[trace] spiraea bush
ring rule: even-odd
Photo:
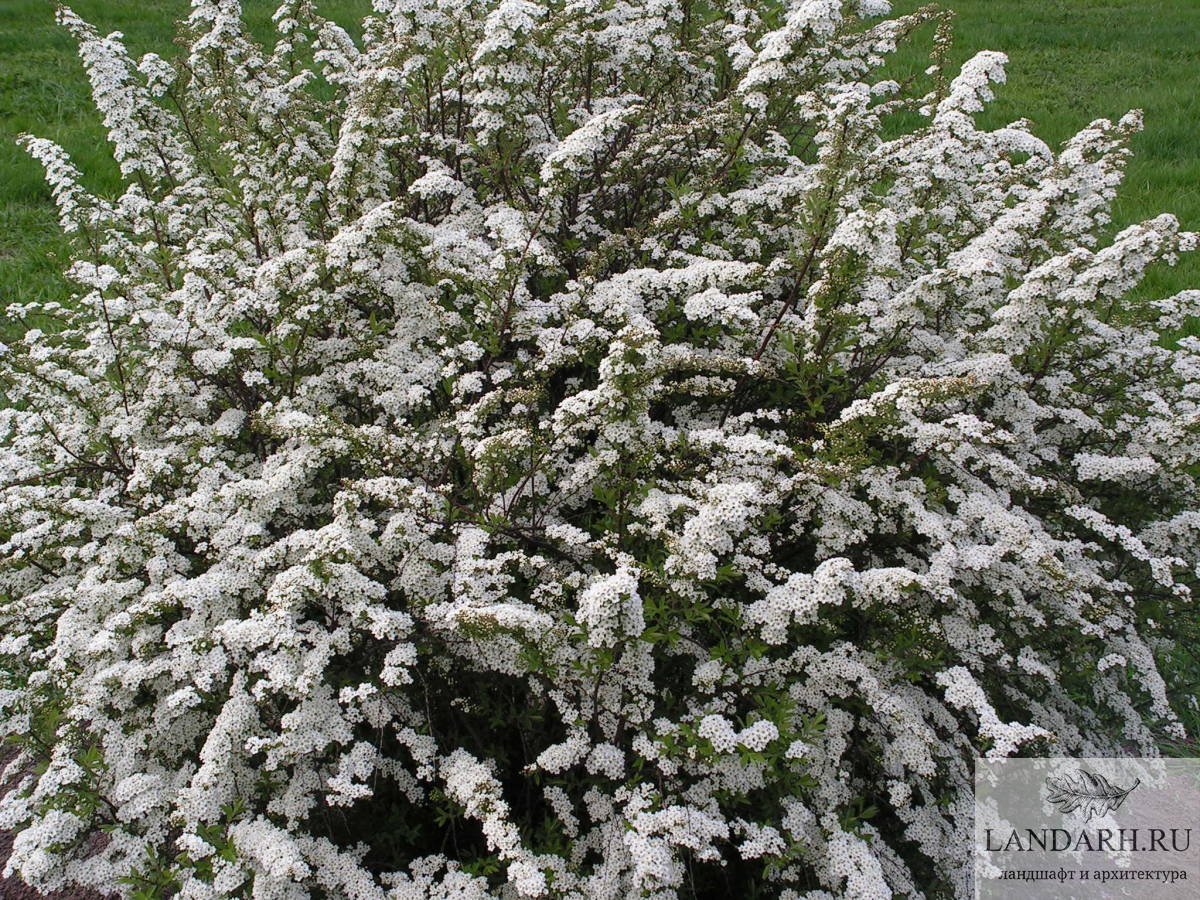
[[[77,247],[71,302],[11,306],[25,337],[3,351],[0,426],[0,730],[22,748],[0,824],[17,832],[9,870],[45,889],[77,883],[132,897],[401,898],[945,897],[969,894],[974,756],[1151,753],[1181,728],[1182,691],[1157,664],[1194,606],[1200,547],[1200,342],[1161,337],[1200,306],[1200,291],[1151,301],[1131,292],[1147,269],[1197,245],[1169,215],[1111,234],[1107,217],[1138,116],[1093,123],[1054,153],[1022,121],[988,132],[973,120],[1004,75],[1004,56],[986,52],[948,73],[949,20],[934,7],[889,20],[883,1],[378,0],[357,41],[301,0],[284,3],[271,47],[249,39],[234,0],[196,0],[176,60],[140,59],[66,10],[127,187],[118,198],[93,196],[57,145],[27,137]],[[886,77],[888,54],[918,30],[933,37],[930,69],[903,84]]]

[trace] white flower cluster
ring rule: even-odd
[[[954,78],[944,71],[946,20],[932,7],[887,21],[882,0],[682,3],[671,0],[376,0],[357,40],[302,0],[283,2],[269,48],[247,36],[236,0],[193,0],[178,62],[141,61],[66,10],[126,184],[119,197],[94,197],[61,148],[27,137],[77,249],[71,302],[12,303],[22,334],[0,358],[0,733],[24,749],[12,770],[29,772],[0,803],[0,826],[17,832],[7,871],[47,890],[78,883],[125,896],[399,898],[861,897],[969,895],[972,757],[985,754],[1154,752],[1163,735],[1179,734],[1180,689],[1157,665],[1190,619],[1200,570],[1200,340],[1168,348],[1161,332],[1200,312],[1200,290],[1153,302],[1133,291],[1146,270],[1198,245],[1167,215],[1103,238],[1137,116],[1093,123],[1054,153],[1021,122],[986,132],[972,118],[1004,80],[1004,56],[981,53]],[[937,65],[901,86],[880,71],[900,42],[936,30]]]

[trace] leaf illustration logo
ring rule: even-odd
[[[1085,822],[1090,821],[1093,817],[1116,811],[1130,794],[1141,782],[1137,778],[1130,787],[1124,788],[1113,784],[1103,776],[1077,768],[1075,772],[1056,777],[1052,775],[1045,780],[1048,790],[1047,800],[1065,814],[1081,811]]]

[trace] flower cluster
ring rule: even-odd
[[[281,5],[271,46],[250,39],[235,0],[193,0],[178,59],[135,59],[66,9],[125,183],[120,196],[96,197],[55,144],[27,137],[76,247],[71,302],[12,303],[24,336],[0,354],[0,734],[22,746],[19,786],[0,802],[0,826],[17,832],[7,871],[48,890],[76,883],[131,897],[386,898],[872,897],[969,895],[972,759],[978,755],[1152,752],[1179,724],[1180,689],[1157,666],[1194,604],[1200,561],[1200,340],[1163,338],[1200,307],[1200,291],[1152,301],[1135,290],[1146,270],[1198,245],[1168,215],[1110,234],[1108,215],[1138,117],[1095,122],[1054,152],[1021,121],[989,132],[974,119],[1004,79],[1004,56],[987,52],[947,72],[948,22],[933,7],[888,20],[883,0],[773,3],[567,0],[376,0],[357,40],[302,0]],[[932,66],[901,84],[884,67],[899,43],[934,31]]]

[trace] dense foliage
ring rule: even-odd
[[[380,898],[969,896],[972,760],[976,755],[1151,753],[1180,726],[1156,659],[1193,605],[1200,553],[1200,340],[1165,350],[1160,335],[1200,307],[1200,291],[1152,302],[1130,297],[1146,268],[1198,243],[1167,215],[1103,238],[1135,117],[1093,123],[1055,154],[1020,123],[984,132],[972,120],[1003,76],[1004,56],[983,52],[953,77],[944,69],[949,23],[934,7],[887,21],[884,1],[378,0],[358,42],[298,0],[277,13],[278,42],[265,50],[246,36],[235,0],[195,0],[178,60],[130,59],[116,34],[105,37],[65,9],[128,189],[118,198],[93,197],[58,146],[29,137],[77,249],[74,301],[13,307],[25,337],[0,357],[0,731],[22,746],[20,788],[0,802],[0,826],[18,831],[9,869],[45,888],[76,882],[139,897]],[[886,55],[919,28],[936,33],[930,70],[904,85],[884,76]]]

